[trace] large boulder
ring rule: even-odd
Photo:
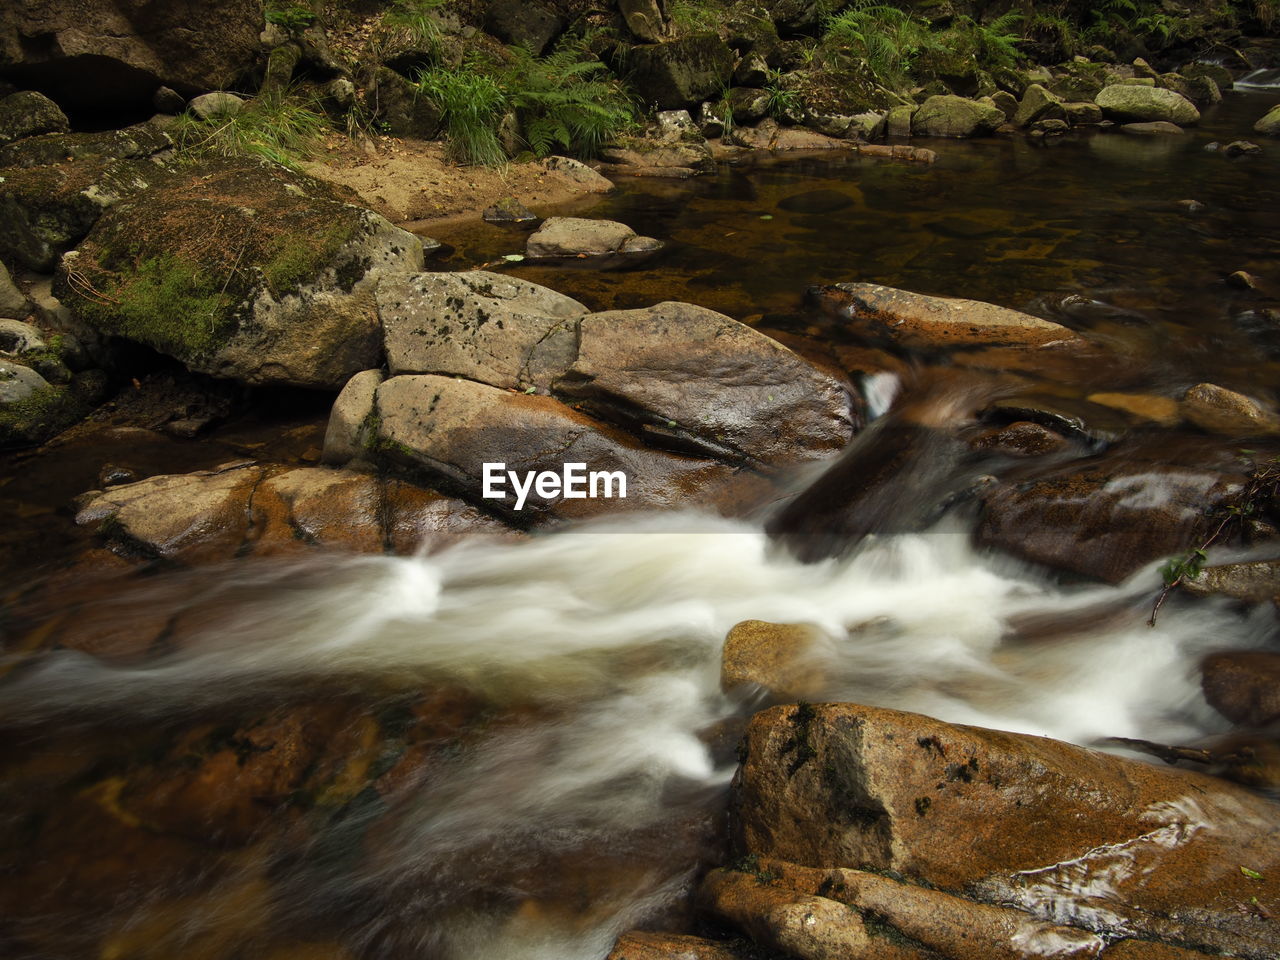
[[[1280,105],[1277,105],[1256,122],[1253,129],[1258,133],[1271,136],[1280,136]]]
[[[388,367],[393,376],[404,373],[437,373],[465,377],[498,387],[523,389],[532,386],[547,393],[554,378],[562,375],[576,356],[576,320],[587,313],[587,308],[577,301],[532,282],[484,271],[459,273],[427,273],[388,278],[378,289],[378,302],[384,330]]]
[[[1035,921],[1051,921],[1105,938],[1133,936],[1259,960],[1277,955],[1280,932],[1258,919],[1280,909],[1280,898],[1258,879],[1280,872],[1280,828],[1272,801],[1244,788],[1199,774],[1129,761],[1048,739],[949,724],[915,714],[847,704],[780,706],[755,715],[747,729],[734,801],[737,843],[767,870],[772,857],[810,868],[862,868],[1030,914],[1027,933]],[[888,888],[882,879],[843,871],[823,888],[823,896],[842,896],[839,881],[858,885],[848,898],[910,920],[911,902],[932,899],[934,917],[955,903],[938,904],[933,894]],[[948,956],[1005,956],[1001,953],[952,953],[964,944],[958,941],[943,952]],[[923,923],[914,934],[934,937]],[[770,875],[787,883],[786,872],[772,871]],[[997,917],[972,930],[1002,923]]]
[[[484,12],[484,23],[486,30],[510,45],[523,46],[536,56],[541,55],[548,45],[564,30],[565,21],[553,8],[535,0],[489,0]]]
[[[972,100],[952,95],[934,95],[925,100],[914,114],[912,120],[912,134],[918,136],[927,136],[961,138],[987,135],[996,130],[1006,119],[1004,113],[992,103]]]
[[[628,54],[627,67],[633,86],[644,101],[664,110],[691,108],[716,95],[729,84],[734,68],[733,51],[716,34],[702,34],[665,43],[636,46]]]
[[[1141,86],[1120,83],[1108,86],[1099,92],[1094,100],[1108,118],[1121,122],[1143,122],[1164,121],[1183,126],[1193,125],[1199,121],[1200,115],[1193,103],[1174,91],[1162,88]]]
[[[935,297],[870,283],[842,283],[813,289],[809,294],[821,308],[849,320],[863,333],[911,349],[928,349],[1009,345],[1031,347],[1079,343],[1077,335],[1062,325],[988,303],[966,299]]]
[[[86,110],[124,99],[148,100],[161,83],[187,95],[228,86],[254,62],[264,21],[260,0],[231,0],[219,4],[213,17],[207,4],[190,0],[156,3],[145,0],[25,0],[0,7],[0,69],[30,85],[49,91],[61,103],[72,102]]]
[[[371,446],[380,460],[426,478],[429,482],[517,522],[527,525],[545,517],[575,518],[623,508],[655,509],[686,505],[695,498],[704,503],[713,488],[730,480],[734,471],[722,464],[649,449],[620,431],[607,427],[550,397],[514,393],[471,381],[439,376],[409,375],[390,378],[377,387]],[[540,474],[558,474],[562,481],[527,487],[521,496],[510,473],[517,474],[520,485]],[[564,479],[567,463],[583,464],[583,474],[577,478]],[[612,475],[590,480],[592,473]]]
[[[59,107],[45,96],[35,91],[21,91],[0,99],[0,145],[39,134],[66,132],[69,128],[68,119]]]
[[[556,389],[601,416],[626,425],[654,442],[759,467],[775,467],[830,456],[845,445],[854,431],[850,394],[843,385],[771,338],[712,310],[670,301],[646,308],[591,314],[581,320],[577,359],[556,383]]]
[[[984,543],[1047,566],[1111,582],[1120,582],[1148,563],[1186,552],[1203,540],[1206,510],[1224,504],[1243,490],[1245,478],[1204,468],[1175,467],[1135,462],[1095,466],[1078,472],[1022,483],[1001,483],[988,491],[977,537]]]
[[[145,122],[116,130],[84,133],[51,133],[32,137],[0,147],[0,167],[16,167],[27,168],[65,164],[69,160],[149,159],[170,150],[175,146],[172,140],[160,125]]]
[[[103,215],[88,238],[59,267],[54,289],[65,305],[100,332],[133,340],[176,358],[195,371],[254,384],[277,383],[338,389],[355,373],[380,364],[382,339],[374,294],[381,277],[422,268],[422,241],[367,209],[344,202],[335,189],[307,176],[267,164],[228,162],[194,171],[178,170],[156,180],[152,188]]]

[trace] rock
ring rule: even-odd
[[[622,934],[605,960],[748,960],[748,954],[725,944],[697,937],[674,934],[638,931]]]
[[[661,6],[657,0],[619,0],[618,7],[631,33],[639,40],[646,43],[658,43],[666,37],[667,26]]]
[[[1122,84],[1113,84],[1100,91],[1095,101],[1108,118],[1121,122],[1145,122],[1164,121],[1182,126],[1193,125],[1199,121],[1199,113],[1194,104],[1174,91],[1153,87],[1145,87]]]
[[[219,88],[252,65],[258,52],[264,12],[259,0],[228,0],[217,7],[216,16],[209,16],[208,5],[190,0],[154,4],[132,0],[86,0],[69,5],[52,0],[28,0],[0,8],[0,66],[21,71],[36,87],[57,89],[56,98],[89,114],[129,100],[146,102],[160,83],[189,95]]]
[[[707,144],[686,142],[672,143],[648,141],[631,141],[625,146],[606,146],[601,152],[601,159],[624,167],[649,168],[681,168],[696,172],[712,172],[715,168],[715,163]]]
[[[370,113],[385,125],[388,132],[396,136],[432,139],[440,133],[442,113],[430,99],[419,95],[417,88],[400,74],[386,66],[378,66],[365,94],[365,106]]]
[[[660,111],[656,116],[658,139],[669,142],[678,142],[684,140],[698,140],[700,136],[688,110],[678,110]]]
[[[844,386],[777,342],[728,317],[694,305],[670,302],[646,308],[590,314],[580,321],[578,357],[554,386],[557,392],[580,401],[589,410],[638,432],[652,443],[757,466],[773,468],[828,456],[842,448],[853,433],[852,399]]]
[[[627,63],[633,86],[643,101],[656,104],[661,110],[691,108],[719,93],[730,82],[734,67],[734,57],[729,47],[715,34],[701,34],[659,44],[635,46],[629,53]]]
[[[1019,99],[1009,92],[1004,90],[998,90],[991,98],[993,103],[1004,113],[1006,120],[1012,121],[1019,108]]]
[[[1101,123],[1104,118],[1103,110],[1095,103],[1091,102],[1071,102],[1062,104],[1067,119],[1073,126],[1086,125],[1095,125]]]
[[[912,118],[912,134],[919,136],[958,137],[984,136],[991,133],[1005,121],[1004,114],[994,105],[950,95],[930,96],[918,109]]]
[[[4,264],[0,262],[0,318],[9,318],[18,319],[26,317],[30,314],[32,306],[25,295],[17,288]]]
[[[703,881],[698,895],[704,910],[743,929],[759,944],[800,960],[844,960],[848,958],[873,958],[873,942],[860,914],[831,899],[806,895],[761,881],[756,876],[725,870],[713,870]],[[914,957],[924,960],[925,955],[917,952]],[[912,954],[897,954],[904,960]]]
[[[1060,111],[1062,102],[1060,98],[1039,84],[1031,84],[1026,89],[1011,120],[1016,126],[1025,127],[1047,115],[1051,109],[1056,108]]]
[[[624,224],[614,221],[567,217],[550,217],[527,240],[526,256],[533,259],[587,256],[599,256],[618,252],[624,243],[636,235],[635,231]]]
[[[162,85],[156,89],[152,97],[152,104],[158,113],[169,115],[178,115],[186,108],[187,101],[183,96],[169,87]]]
[[[488,222],[499,223],[515,223],[530,222],[539,218],[515,197],[506,197],[484,210],[481,218]]]
[[[92,133],[47,134],[18,141],[0,148],[0,166],[30,168],[46,166],[64,165],[70,160],[149,159],[173,149],[174,143],[165,131],[155,124],[147,122],[116,130]]]
[[[1239,786],[1199,774],[1122,759],[1043,738],[948,724],[919,715],[848,704],[779,706],[754,715],[747,729],[733,803],[740,849],[758,856],[827,869],[852,865],[963,894],[971,900],[1024,910],[1035,918],[1110,937],[1135,936],[1256,958],[1275,955],[1280,934],[1239,905],[1255,903],[1270,914],[1280,907],[1280,897],[1240,870],[1242,864],[1265,877],[1280,870],[1280,835],[1271,801]],[[877,897],[900,918],[919,911],[907,906],[901,889]],[[1089,942],[1076,933],[1076,950]]]
[[[1280,561],[1267,560],[1213,565],[1204,569],[1198,577],[1183,580],[1182,587],[1185,591],[1197,596],[1219,596],[1254,604],[1273,602],[1280,596]]]
[[[1267,727],[1280,719],[1280,654],[1263,651],[1228,651],[1209,655],[1201,665],[1202,687],[1206,699],[1211,706],[1233,723],[1255,728]],[[1280,593],[1280,565],[1272,563],[1269,573],[1273,591],[1270,600]]]
[[[47,346],[40,331],[31,324],[17,320],[0,318],[0,352],[18,354],[45,350]]]
[[[0,407],[6,408],[26,400],[38,392],[52,389],[50,384],[34,370],[22,364],[0,359]]]
[[[1280,105],[1277,105],[1272,108],[1260,119],[1255,124],[1253,128],[1255,132],[1265,135],[1272,136],[1280,136]]]
[[[380,458],[396,467],[421,474],[442,487],[503,516],[528,524],[547,516],[562,518],[583,517],[621,508],[656,509],[684,504],[695,495],[704,505],[716,485],[728,482],[732,472],[724,465],[647,449],[625,434],[602,425],[550,397],[518,394],[471,381],[435,376],[399,376],[386,380],[376,391],[376,448]],[[595,497],[563,499],[558,488],[532,489],[519,508],[511,483],[495,491],[500,498],[484,498],[485,463],[500,463],[519,474],[551,472],[562,476],[566,462],[584,463],[588,472],[621,472],[625,477],[625,498],[616,477],[608,495],[602,483]]]
[[[826,686],[828,672],[824,657],[825,637],[820,629],[810,624],[779,624],[756,620],[748,620],[735,625],[727,635],[722,652],[720,682],[721,690],[729,693],[741,687],[762,687],[781,700],[807,699],[820,695]]]
[[[1062,435],[1039,424],[1027,421],[1017,421],[1006,426],[983,433],[972,442],[974,449],[989,450],[1016,457],[1039,457],[1059,451],[1067,445],[1067,441]]]
[[[934,297],[869,283],[845,283],[817,288],[809,293],[824,309],[850,321],[864,332],[910,349],[930,349],[994,345],[1038,347],[1079,342],[1079,338],[1070,330],[1058,324],[992,304],[970,300]]]
[[[39,134],[67,132],[70,128],[67,117],[57,105],[47,97],[35,91],[23,91],[0,98],[0,145]]]
[[[701,104],[698,113],[698,130],[705,139],[718,139],[724,134],[725,119],[718,105],[708,101]]]
[[[378,365],[381,354],[381,333],[373,294],[382,276],[422,269],[422,241],[369,210],[345,203],[332,187],[305,175],[274,166],[230,161],[167,174],[127,205],[108,210],[74,254],[63,257],[54,291],[77,316],[102,333],[129,338],[177,359],[194,371],[253,384],[277,383],[338,390],[356,372]]]
[[[1132,135],[1146,136],[1161,135],[1184,135],[1185,131],[1176,124],[1166,121],[1153,121],[1149,122],[1139,122],[1127,123],[1120,126],[1120,132]]]
[[[769,64],[762,55],[753,54],[748,56],[744,56],[734,71],[732,81],[735,86],[754,88],[763,88],[768,81],[770,72]]]
[[[1205,510],[1228,502],[1243,489],[1243,478],[1210,470],[1136,463],[1112,467],[1096,466],[1072,473],[1021,484],[1002,484],[987,492],[978,534],[979,541],[1036,563],[1114,583],[1124,580],[1146,564],[1184,552],[1202,539]]]
[[[1240,270],[1229,274],[1226,278],[1227,284],[1238,289],[1247,290],[1258,290],[1260,283],[1258,277],[1246,271]]]
[[[588,193],[608,193],[615,189],[613,182],[579,160],[558,156],[552,156],[542,161],[543,165],[547,170],[560,173],[586,187]]]
[[[1053,118],[1046,118],[1035,121],[1030,128],[1030,133],[1035,136],[1061,136],[1069,131],[1070,125],[1065,119]]]
[[[1233,157],[1245,155],[1257,155],[1263,152],[1261,147],[1257,144],[1249,141],[1241,140],[1229,142],[1223,149],[1224,154],[1229,157]]]
[[[756,123],[768,115],[770,99],[768,93],[761,89],[746,87],[734,87],[729,92],[729,99],[734,125],[748,125]]]
[[[59,255],[84,238],[105,211],[148,187],[161,173],[154,164],[133,160],[108,160],[92,157],[48,167],[26,169],[9,167],[0,170],[0,220],[8,226],[0,235],[0,256],[40,272],[51,272],[57,263]]]
[[[792,127],[783,127],[774,118],[766,118],[753,127],[736,127],[725,137],[725,141],[749,149],[783,152],[793,150],[824,150],[828,149],[845,150],[850,146],[847,141],[823,135],[814,131]]]
[[[912,123],[917,107],[910,104],[902,104],[890,108],[886,120],[886,132],[889,137],[907,137],[911,136]]]
[[[1109,66],[1101,63],[1072,62],[1062,65],[1062,73],[1058,76],[1049,78],[1042,81],[1049,91],[1066,101],[1092,101],[1103,88],[1113,81],[1114,74]]]
[[[245,102],[241,97],[226,91],[214,91],[193,98],[188,104],[188,109],[196,116],[203,120],[232,117],[239,113],[245,106]]]
[[[550,7],[534,0],[488,0],[484,16],[484,25],[486,30],[507,44],[526,47],[534,56],[540,56],[546,49],[564,30],[565,21]]]
[[[1205,960],[1217,954],[1207,954],[1202,952],[1144,940],[1126,939],[1114,943],[1100,954],[1101,960]]]
[[[854,139],[873,140],[883,136],[887,129],[887,112],[867,111],[850,117],[851,122],[845,135]]]
[[[384,378],[381,370],[366,370],[354,375],[341,390],[332,407],[325,434],[322,457],[324,464],[342,465],[363,457],[374,438],[374,430],[371,420],[373,414],[376,390]]]
[[[1095,934],[1071,927],[1036,919],[1022,910],[979,903],[956,895],[861,870],[805,867],[773,859],[758,859],[758,874],[770,877],[772,883],[804,894],[824,896],[843,903],[865,916],[873,916],[893,931],[886,939],[917,944],[951,960],[1025,960],[1029,956],[1050,955],[1057,958],[1096,958],[1105,942]]]
[[[1187,420],[1206,431],[1232,436],[1256,436],[1280,432],[1280,421],[1274,413],[1264,409],[1255,401],[1243,395],[1210,383],[1201,383],[1189,389],[1182,399],[1182,414]]]
[[[1189,78],[1177,73],[1167,73],[1156,78],[1156,86],[1176,92],[1200,107],[1212,105],[1221,102],[1222,96],[1220,89],[1214,80],[1205,76]]]
[[[553,380],[564,374],[577,355],[577,320],[588,312],[584,305],[547,288],[519,279],[482,271],[430,273],[387,278],[378,289],[378,303],[384,330],[388,366],[393,376],[405,373],[431,373],[463,377],[503,388],[534,388],[547,393]]]

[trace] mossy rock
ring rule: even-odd
[[[0,167],[19,167],[28,168],[61,164],[74,159],[145,159],[172,148],[174,144],[166,132],[159,127],[147,122],[120,129],[102,132],[51,133],[28,138],[0,147]]]
[[[32,445],[44,442],[82,418],[88,411],[88,405],[74,387],[51,385],[36,373],[23,365],[0,361],[0,449]]]
[[[165,173],[150,190],[104,215],[80,247],[64,258],[55,278],[55,293],[83,320],[102,333],[131,339],[178,359],[194,371],[254,384],[279,383],[336,390],[354,373],[381,363],[381,332],[373,293],[382,275],[422,268],[422,241],[369,210],[347,203],[338,189],[310,177],[266,163],[226,161]]]

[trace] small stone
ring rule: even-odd
[[[174,90],[166,86],[160,86],[153,95],[152,104],[158,113],[173,115],[179,114],[186,108],[186,100]]]
[[[619,249],[619,253],[630,255],[636,255],[656,253],[664,247],[663,242],[654,238],[645,236],[634,236],[625,241]]]
[[[819,657],[823,635],[817,627],[807,624],[780,624],[757,620],[746,620],[733,627],[726,638],[722,652],[721,671],[721,687],[726,693],[742,687],[759,686],[782,698],[802,698],[820,695],[825,685],[825,669]]]
[[[1226,156],[1231,157],[1246,155],[1254,155],[1263,153],[1261,146],[1250,141],[1238,140],[1227,144],[1223,150]]]
[[[1164,426],[1174,426],[1180,421],[1179,404],[1172,398],[1154,395],[1110,392],[1101,392],[1087,396],[1089,402],[1119,410],[1129,414],[1140,420],[1149,421]]]
[[[1058,451],[1067,445],[1067,440],[1059,434],[1041,425],[1028,421],[1018,421],[1001,428],[985,432],[973,441],[972,445],[975,449],[990,450],[1020,458],[1040,456]]]
[[[100,488],[104,488],[136,482],[139,478],[135,472],[130,468],[107,463],[103,466],[99,472],[97,481]]]
[[[1227,284],[1239,289],[1254,290],[1258,289],[1259,284],[1259,280],[1255,275],[1243,270],[1239,270],[1230,274],[1226,279]]]
[[[1207,431],[1232,436],[1252,436],[1280,432],[1280,426],[1275,415],[1261,407],[1257,402],[1246,396],[1211,383],[1201,383],[1191,388],[1183,398],[1182,409],[1184,416],[1195,425]]]
[[[696,138],[700,136],[691,116],[687,110],[681,110],[660,111],[656,117],[659,139],[667,141],[679,141],[683,139]]]
[[[222,116],[234,116],[242,110],[245,104],[244,100],[234,94],[224,91],[215,91],[195,97],[189,102],[188,107],[193,113],[201,119],[209,119]]]
[[[43,350],[47,347],[40,331],[33,325],[22,321],[10,319],[0,319],[0,352],[18,354]]]

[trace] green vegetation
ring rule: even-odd
[[[87,405],[68,387],[49,387],[36,390],[22,400],[0,405],[0,446],[15,446],[42,442],[65,429],[87,414]]]
[[[286,90],[266,92],[245,104],[239,111],[203,119],[188,112],[178,119],[171,134],[181,151],[192,158],[257,156],[288,167],[296,167],[298,161],[316,153],[329,124],[315,101]]]
[[[300,32],[311,26],[317,18],[314,12],[306,6],[299,4],[268,4],[265,14],[265,18],[268,23],[277,25],[292,33]]]
[[[478,57],[470,57],[456,70],[441,66],[420,72],[418,83],[420,94],[430,99],[441,111],[451,157],[462,162],[495,165],[507,159],[499,133],[506,117],[514,116],[523,144],[538,157],[562,150],[588,156],[597,153],[602,145],[633,122],[634,109],[618,81],[612,78],[601,61],[586,56],[579,46],[562,44],[546,57],[536,57],[523,48],[511,48],[509,62],[494,66]]]
[[[767,111],[770,116],[777,118],[794,116],[803,113],[803,101],[798,91],[788,88],[785,84],[785,75],[780,71],[770,69],[768,73],[764,89],[767,97]]]

